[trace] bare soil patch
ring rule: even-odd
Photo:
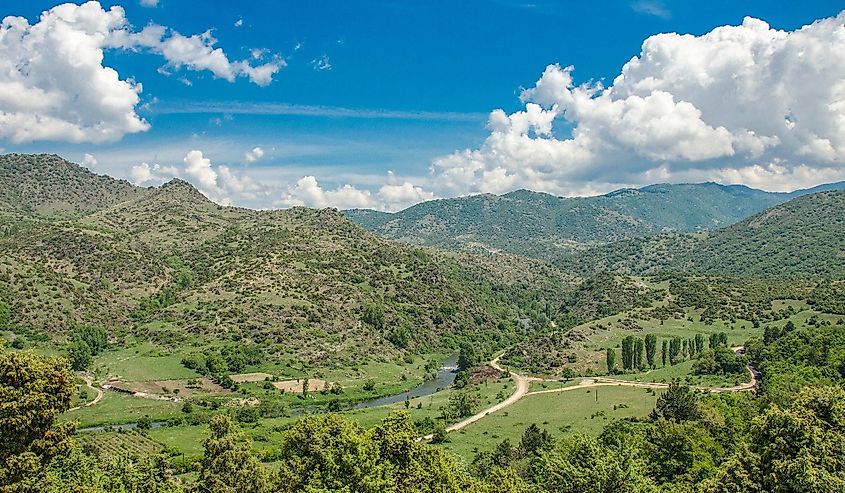
[[[188,385],[188,380],[167,380],[135,382],[127,382],[118,380],[108,382],[111,388],[120,391],[128,393],[138,393],[159,396],[165,396],[188,397],[199,394],[230,393],[230,391],[213,382],[207,378],[194,379],[195,384]]]
[[[229,376],[233,381],[237,383],[258,382],[264,381],[268,379],[272,379],[273,375],[267,373],[259,372],[254,373],[250,373],[234,374]]]
[[[282,391],[288,393],[300,393],[303,389],[303,380],[298,379],[296,380],[289,380],[273,382],[273,386]],[[333,384],[334,383],[319,379],[308,379],[308,392],[317,392],[330,389]]]

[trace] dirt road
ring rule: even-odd
[[[539,394],[563,392],[587,388],[603,386],[626,386],[642,388],[662,389],[668,388],[670,384],[653,382],[641,382],[601,377],[589,378],[584,379],[577,385],[566,387],[529,392],[531,381],[550,381],[541,378],[527,377],[510,371],[510,376],[516,384],[516,389],[513,394],[503,401],[487,408],[465,419],[446,428],[447,432],[458,431],[482,419],[488,415],[506,408],[516,403],[526,396]],[[691,387],[699,390],[717,393],[750,391],[756,388],[760,382],[760,372],[750,365],[746,366],[752,378],[750,382],[731,387]],[[503,372],[505,371],[499,364],[500,354],[488,364],[495,369]],[[744,347],[740,346],[732,349],[738,354],[744,353]],[[422,437],[426,440],[432,440],[433,434]]]
[[[88,402],[81,406],[78,406],[68,409],[68,411],[74,411],[79,409],[82,407],[87,407],[92,406],[96,404],[103,398],[104,394],[103,390],[98,387],[94,387],[92,378],[86,374],[81,375],[85,382],[87,387],[92,390],[96,391],[96,396],[92,401]]]

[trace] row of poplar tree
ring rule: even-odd
[[[687,339],[679,337],[662,340],[660,358],[663,366],[675,364],[698,356],[708,349],[714,349],[721,346],[727,347],[728,343],[727,334],[723,332],[711,334],[708,339],[704,334],[697,334],[692,338]],[[621,345],[622,361],[622,370],[627,371],[656,367],[655,359],[657,355],[658,341],[657,334],[647,334],[644,339],[630,335],[624,338]],[[606,360],[609,373],[614,373],[616,369],[616,349],[610,346],[606,351]]]

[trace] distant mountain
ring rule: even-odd
[[[560,255],[552,262],[564,270],[583,275],[606,271],[627,274],[645,274],[663,270],[707,273],[711,274],[771,277],[796,276],[814,276],[845,277],[845,190],[800,194],[793,199],[725,228],[709,232],[683,235],[674,234],[620,241]]]
[[[262,345],[269,358],[290,355],[314,364],[357,364],[370,355],[398,358],[406,347],[413,350],[454,349],[461,340],[488,341],[506,345],[523,327],[511,322],[527,315],[517,300],[530,300],[538,309],[559,305],[569,286],[553,268],[522,258],[494,261],[483,257],[442,253],[385,240],[351,222],[334,209],[298,209],[262,211],[220,206],[210,201],[188,183],[177,179],[156,188],[141,188],[91,172],[54,156],[1,156],[2,193],[0,231],[0,300],[11,306],[13,331],[35,338],[60,337],[79,324],[103,325],[115,338],[133,335],[176,346],[190,343],[191,337],[205,339],[241,338]]]
[[[721,228],[795,197],[816,191],[845,188],[845,182],[790,193],[765,192],[740,185],[698,184],[658,184],[636,189],[624,189],[593,197],[564,198],[542,193],[521,190],[502,195],[487,194],[425,202],[393,214],[366,210],[348,210],[345,215],[362,226],[385,237],[409,243],[461,250],[496,250],[548,259],[558,255],[561,249],[670,232],[692,232]]]

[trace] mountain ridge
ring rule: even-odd
[[[356,209],[344,211],[345,215],[360,225],[385,237],[409,243],[458,250],[481,250],[502,251],[544,259],[553,258],[562,249],[671,232],[681,233],[716,229],[727,226],[761,211],[799,196],[821,190],[845,188],[845,182],[821,185],[810,189],[791,192],[768,192],[741,185],[723,185],[711,182],[696,184],[655,184],[636,189],[620,189],[600,196],[568,198],[522,189],[501,195],[483,194],[424,202],[395,213]]]

